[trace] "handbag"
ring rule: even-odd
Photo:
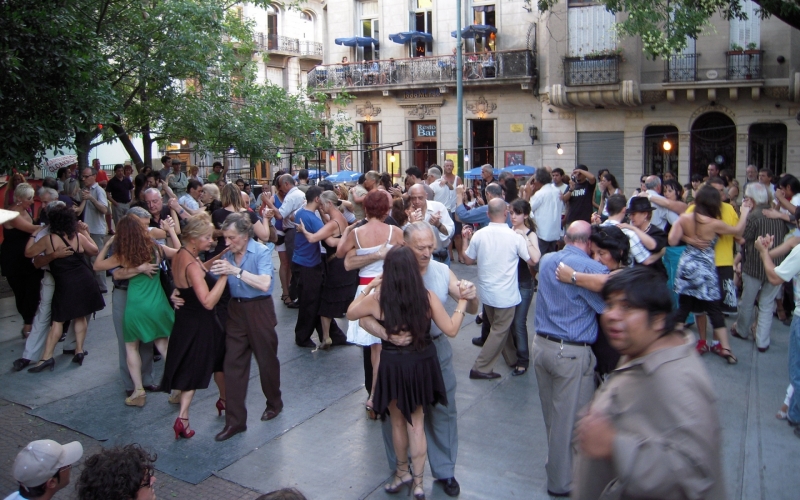
[[[161,285],[168,300],[175,289],[175,286],[171,266],[160,246],[157,247],[160,255],[159,270],[159,277]],[[172,306],[171,300],[170,305]]]

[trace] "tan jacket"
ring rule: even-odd
[[[681,346],[662,349],[630,362],[624,358],[605,384],[597,391],[591,404],[592,411],[602,411],[611,421],[617,432],[614,442],[612,461],[589,459],[578,450],[574,464],[572,499],[628,499],[639,498],[716,500],[727,498],[723,483],[721,457],[721,434],[714,393],[707,373],[691,342]]]

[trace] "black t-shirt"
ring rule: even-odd
[[[220,208],[212,213],[211,218],[215,228],[219,231],[226,218],[234,212],[232,212],[224,208]],[[216,247],[208,252],[207,257],[209,259],[221,253],[226,248],[224,236],[219,236]],[[260,220],[255,213],[248,210],[246,213],[249,216],[251,223],[255,224]]]
[[[171,209],[167,206],[163,206],[160,215],[158,222],[151,216],[149,227],[160,228],[160,221],[165,219],[167,217],[171,216]],[[174,221],[177,223],[178,221]]]
[[[668,242],[668,234],[656,226],[650,225],[646,232],[650,236],[656,241],[656,246],[653,250],[649,250],[652,254],[657,253],[667,246]],[[648,266],[658,271],[665,277],[667,276],[667,271],[662,259],[659,259]]]
[[[518,260],[518,282],[520,286],[525,285],[526,288],[529,288],[533,280],[528,263],[528,262],[520,258]],[[528,230],[525,236],[527,245],[527,237],[534,231]]]
[[[579,220],[590,222],[593,209],[592,201],[593,201],[595,183],[590,183],[587,179],[583,182],[576,184],[568,203],[568,207],[565,219],[565,228],[572,222]]]
[[[133,184],[129,178],[125,177],[121,180],[114,176],[108,182],[106,190],[115,202],[128,204],[131,200],[131,192],[133,189]]]

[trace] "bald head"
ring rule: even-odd
[[[591,226],[588,222],[582,221],[574,221],[567,228],[565,236],[565,243],[582,249],[588,253],[589,242],[589,238],[591,234]]]
[[[504,223],[506,220],[506,213],[507,205],[505,201],[500,198],[495,198],[490,200],[488,204],[488,215],[491,222],[495,222]]]

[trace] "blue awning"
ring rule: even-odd
[[[369,37],[357,37],[343,38],[335,38],[335,44],[346,46],[353,47],[359,46],[364,47],[372,45],[379,48],[379,41],[373,38]]]
[[[356,182],[362,174],[359,172],[345,170],[340,171],[330,175],[325,179],[333,182]]]
[[[308,169],[308,179],[312,180],[317,179],[319,175],[323,178],[325,178],[329,176],[328,172],[324,170]],[[298,178],[298,174],[293,175],[296,181]]]
[[[481,179],[482,177],[481,172],[482,174],[482,167],[476,167],[469,170],[464,173],[465,178],[470,179]],[[496,177],[500,175],[501,171],[495,168],[493,171],[493,175]]]
[[[514,165],[502,169],[502,172],[509,172],[516,176],[525,176],[534,175],[536,171],[535,167],[524,165]]]
[[[417,31],[410,31],[408,32],[402,32],[394,34],[389,34],[389,40],[399,44],[405,44],[411,42],[423,41],[426,42],[432,42],[434,37],[429,33]]]
[[[471,25],[462,29],[461,36],[463,38],[474,38],[477,36],[487,36],[492,33],[497,33],[497,28],[493,26],[487,25]],[[457,32],[452,30],[451,35],[452,37],[457,38]]]

